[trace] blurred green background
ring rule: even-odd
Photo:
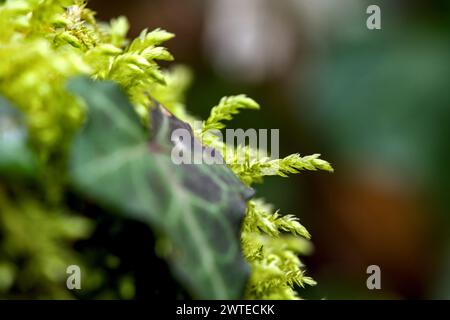
[[[161,27],[174,33],[178,36],[167,45],[178,63],[189,64],[195,75],[186,103],[190,112],[204,119],[222,96],[243,93],[255,98],[264,108],[257,114],[243,113],[232,123],[232,127],[253,128],[280,128],[281,155],[296,152],[307,154],[319,152],[335,166],[335,174],[312,173],[299,175],[290,179],[270,178],[256,191],[287,213],[296,213],[312,234],[316,252],[305,260],[308,270],[320,285],[302,292],[304,298],[381,299],[450,298],[450,150],[448,146],[450,135],[450,96],[449,89],[450,67],[450,2],[445,0],[424,1],[298,0],[275,1],[271,0],[127,0],[91,0],[89,6],[98,12],[98,18],[105,20],[121,15],[128,16],[131,26],[130,36],[137,36],[141,29]],[[382,290],[366,289],[366,267],[372,264],[380,265],[382,275]],[[366,26],[366,9],[372,3],[381,7],[382,30],[368,30]]]

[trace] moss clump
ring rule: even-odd
[[[149,93],[183,121],[192,122],[195,118],[189,115],[184,106],[184,92],[190,82],[190,72],[184,67],[177,67],[169,71],[162,71],[157,64],[157,60],[172,61],[173,57],[161,44],[173,37],[171,33],[159,29],[149,32],[145,29],[134,41],[127,40],[128,23],[124,16],[106,23],[96,21],[94,13],[86,7],[86,2],[77,0],[13,0],[0,4],[0,94],[21,110],[26,119],[31,146],[38,159],[40,169],[33,184],[35,192],[31,195],[20,181],[0,182],[0,293],[10,296],[55,297],[67,297],[68,291],[61,289],[61,280],[65,275],[60,273],[62,260],[83,260],[71,246],[74,240],[88,237],[93,226],[78,210],[69,208],[67,202],[68,180],[66,172],[67,151],[75,132],[83,122],[84,112],[83,104],[66,90],[66,79],[76,75],[88,75],[94,79],[106,79],[115,81],[123,88],[138,113],[146,121],[148,116]],[[259,199],[248,202],[247,214],[242,227],[242,250],[252,270],[245,298],[270,299],[294,299],[298,297],[294,287],[315,284],[313,280],[305,275],[298,254],[309,252],[309,232],[292,216],[283,216]],[[228,164],[247,186],[259,182],[267,175],[285,175],[305,170],[332,170],[331,166],[316,155],[305,157],[293,155],[277,160],[255,157],[256,150],[247,149],[242,153],[245,161],[236,157],[227,157]],[[208,135],[208,130],[225,128],[223,123],[243,108],[258,109],[258,104],[244,95],[221,99],[198,133],[205,143],[225,151],[225,146]],[[134,292],[132,281],[127,281],[121,288],[130,299]]]

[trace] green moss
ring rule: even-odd
[[[67,149],[75,132],[84,120],[84,105],[66,90],[66,80],[75,75],[88,75],[95,79],[108,79],[117,82],[126,93],[142,120],[147,120],[150,95],[157,99],[178,117],[191,123],[195,118],[189,115],[184,106],[184,93],[190,82],[191,74],[186,67],[176,67],[168,71],[162,71],[157,64],[158,60],[171,61],[174,57],[160,44],[172,38],[172,34],[160,29],[149,32],[145,30],[131,42],[126,38],[128,23],[124,16],[107,23],[99,23],[91,10],[87,9],[84,1],[72,0],[11,0],[0,4],[0,93],[22,111],[26,118],[32,148],[39,158],[41,170],[37,185],[38,191],[32,196],[17,190],[16,185],[0,188],[0,214],[2,241],[0,245],[0,293],[7,294],[13,286],[20,292],[28,292],[35,297],[67,297],[68,293],[60,284],[65,275],[61,274],[63,261],[78,260],[77,254],[70,245],[73,241],[89,235],[89,223],[81,214],[66,208],[64,197],[68,184],[66,174]],[[283,216],[259,199],[248,202],[247,214],[242,229],[242,250],[253,271],[247,287],[246,298],[269,299],[294,299],[298,297],[294,287],[316,284],[311,278],[306,276],[298,255],[310,251],[309,232],[292,216]],[[235,157],[227,163],[246,185],[262,181],[265,175],[277,175],[284,176],[304,170],[332,170],[330,165],[315,155],[304,157],[295,154],[279,160],[253,158],[256,150],[247,149],[244,153],[245,165]],[[208,130],[225,128],[223,122],[229,120],[242,108],[258,109],[260,105],[243,95],[221,99],[198,133],[205,143],[225,151],[225,146],[207,134]],[[133,281],[125,277],[120,285],[120,294],[125,298],[132,298],[134,294]],[[9,198],[10,189],[15,189],[14,198]],[[25,261],[23,266],[17,267],[19,259]]]

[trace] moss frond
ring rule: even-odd
[[[299,223],[298,218],[293,215],[281,215],[279,211],[275,211],[272,205],[266,203],[260,199],[255,199],[248,202],[246,215],[242,227],[241,239],[244,255],[251,266],[252,272],[247,286],[246,299],[299,299],[296,287],[312,286],[317,283],[310,277],[305,275],[304,267],[297,255],[302,254],[309,254],[312,250],[312,246],[309,240],[311,236],[305,227]],[[236,146],[230,151],[229,146],[218,138],[212,131],[222,129],[226,126],[221,121],[231,120],[233,115],[238,113],[241,105],[237,104],[230,106],[229,100],[222,100],[218,105],[212,109],[210,117],[203,124],[203,128],[197,132],[205,144],[221,151],[228,165],[245,184],[250,185],[263,182],[264,176],[277,176],[286,177],[291,174],[295,174],[305,170],[312,171],[321,170],[333,172],[333,168],[327,161],[320,159],[320,153],[301,157],[299,154],[293,154],[281,159],[271,159],[264,151],[251,148],[250,146]],[[250,104],[252,108],[257,109],[256,105]]]
[[[310,233],[298,222],[298,218],[291,215],[280,215],[279,211],[273,212],[273,208],[260,199],[248,201],[247,213],[244,221],[241,236],[244,254],[251,266],[252,272],[247,288],[247,298],[258,299],[298,299],[294,286],[315,285],[315,281],[310,277],[306,276],[303,265],[298,257],[300,253],[309,253],[312,245],[305,239],[310,239]],[[291,236],[286,235],[291,232]]]
[[[296,174],[304,170],[313,171],[322,170],[330,172],[334,172],[332,166],[326,161],[319,158],[321,154],[315,154],[301,157],[299,154],[293,154],[281,159],[271,159],[267,157],[260,158],[256,156],[255,157],[256,151],[244,150],[236,153],[242,155],[234,157],[229,164],[240,178],[244,182],[248,185],[255,183],[261,183],[264,176],[277,176],[286,177],[290,174]]]
[[[68,141],[72,133],[80,124],[83,116],[79,104],[65,90],[65,79],[76,74],[87,74],[96,79],[106,79],[115,81],[123,87],[138,111],[144,118],[147,114],[148,97],[145,92],[156,84],[166,84],[165,76],[155,61],[174,59],[167,50],[159,45],[163,42],[172,38],[173,34],[160,29],[149,32],[145,29],[139,37],[127,45],[128,21],[123,17],[113,20],[108,24],[100,24],[96,22],[94,12],[86,7],[86,1],[60,0],[43,1],[31,0],[9,0],[0,6],[0,38],[2,45],[0,56],[0,71],[2,75],[0,79],[0,92],[15,102],[29,118],[30,126],[30,135],[43,160]]]
[[[227,121],[232,119],[234,115],[238,113],[242,109],[249,109],[258,110],[260,105],[253,100],[245,95],[238,95],[236,96],[225,97],[220,100],[219,104],[213,107],[210,114],[209,118],[203,123],[201,134],[204,135],[207,131],[212,130],[219,130],[225,128],[223,121]]]

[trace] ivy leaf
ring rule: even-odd
[[[0,97],[0,171],[3,175],[12,176],[16,174],[23,175],[30,175],[35,172],[36,166],[36,159],[27,145],[27,130],[24,119],[19,110],[12,106],[11,103],[2,97]]]
[[[177,119],[156,102],[152,109],[151,138],[147,133],[129,101],[116,84],[109,82],[95,82],[82,77],[70,80],[69,89],[83,98],[88,107],[87,121],[73,143],[70,159],[71,177],[76,187],[82,192],[103,204],[113,208],[128,216],[147,223],[170,244],[171,249],[166,256],[174,273],[196,298],[221,299],[236,299],[241,297],[248,275],[248,269],[240,249],[240,225],[246,209],[246,201],[253,195],[253,191],[242,184],[225,164],[174,164],[171,159],[172,144],[170,137],[174,129],[185,128],[192,134],[192,130],[189,125]],[[182,142],[188,145],[198,145],[197,139]]]

